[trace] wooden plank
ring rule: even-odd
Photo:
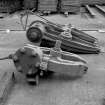
[[[39,0],[38,3],[38,10],[41,11],[46,11],[57,12],[57,8],[58,0]]]
[[[14,73],[12,72],[4,72],[1,77],[0,80],[0,105],[4,105],[8,97],[8,96],[12,89],[14,85],[15,81],[13,80],[15,80],[14,77]]]

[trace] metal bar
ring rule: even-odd
[[[92,17],[95,17],[96,15],[89,6],[90,5],[87,5],[85,6],[89,13]]]
[[[105,9],[104,9],[100,6],[98,5],[96,5],[94,6],[102,12],[105,13]]]

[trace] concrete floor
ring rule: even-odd
[[[46,79],[41,79],[40,81],[40,85],[36,87],[29,86],[25,81],[21,74],[20,74],[16,72],[17,83],[13,89],[13,90],[7,101],[6,105],[103,105],[103,100],[105,97],[105,53],[99,53],[101,54],[83,55],[79,55],[81,56],[87,60],[89,69],[88,70],[87,74],[82,77],[84,78],[80,78],[75,80],[70,79],[69,75],[57,74],[55,73],[53,76]],[[0,32],[0,56],[5,56],[13,52],[18,48],[22,47],[24,44],[29,43],[26,38],[25,36],[25,32],[21,31],[16,31],[8,33],[4,31]],[[78,21],[80,20],[82,21],[86,21],[85,24],[84,22],[85,26],[87,22],[91,23],[91,21],[95,24],[96,20],[93,20],[93,22],[91,18],[88,22],[85,18],[80,19],[80,15],[73,16],[69,16],[68,18],[59,15],[53,16],[45,17],[52,21],[60,23],[61,21],[63,25],[65,23],[69,21],[76,24],[75,26],[79,26],[78,24],[82,24]],[[19,19],[17,15],[14,16],[10,18],[9,17],[3,20],[0,20],[0,28],[3,29],[22,29],[20,25],[19,24],[15,24],[15,22],[19,22]],[[16,70],[12,62],[12,61],[7,60],[5,61],[0,61],[0,71],[1,73],[6,70]],[[105,47],[105,33],[101,33],[94,31],[89,32],[85,31],[88,33],[98,38],[99,40],[100,46]],[[100,17],[99,21],[102,21],[101,25],[105,25],[103,23],[104,19],[105,21],[104,17]],[[30,16],[30,20],[32,21],[34,16]],[[91,26],[94,28],[96,27]]]
[[[66,17],[62,14],[54,14],[47,16],[43,16],[47,19],[52,22],[62,24],[66,24],[70,23],[76,27],[83,30],[92,30],[101,29],[105,29],[105,23],[104,25],[105,19],[105,15],[104,15],[97,10],[96,8],[92,7],[91,6],[92,11],[96,14],[95,18],[90,18],[89,14],[86,13],[86,12],[75,14],[70,15],[67,17]],[[22,30],[22,27],[20,23],[20,17],[19,13],[17,14],[18,13],[11,15],[6,17],[6,18],[0,20],[0,30],[3,29]],[[30,18],[29,19],[28,24],[29,24],[34,20],[40,20],[40,18],[34,15],[32,15],[28,17]],[[23,20],[24,22],[25,17]],[[105,6],[103,6],[104,7],[105,9]]]

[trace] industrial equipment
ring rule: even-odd
[[[62,50],[70,52],[77,53],[89,54],[98,53],[100,52],[100,48],[98,44],[98,40],[94,37],[87,34],[73,27],[72,26],[71,24],[67,25],[61,25],[52,23],[48,21],[44,22],[44,21],[35,20],[37,21],[33,21],[30,25],[29,29],[27,31],[26,35],[29,41],[33,42],[34,43],[37,38],[42,38],[41,46],[44,47],[54,47],[54,45],[57,39],[59,39],[58,35],[59,36],[62,32],[63,36],[61,39],[62,41],[61,48]]]
[[[45,76],[50,75],[50,74],[55,72],[60,73],[66,74],[73,78],[76,77],[81,77],[85,74],[86,74],[88,68],[87,65],[86,61],[84,59],[77,55],[69,52],[62,51],[60,47],[62,42],[61,40],[64,36],[65,35],[61,34],[58,36],[59,38],[60,39],[56,40],[55,46],[51,48],[35,46],[35,45],[28,44],[21,48],[17,50],[14,54],[10,54],[8,57],[2,58],[1,59],[1,60],[6,59],[12,59],[16,68],[16,70],[26,76],[27,82],[29,83],[33,83],[38,84],[39,82],[39,77],[41,76]],[[72,37],[70,36],[68,35],[68,37]],[[40,44],[40,41],[39,42]]]

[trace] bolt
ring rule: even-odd
[[[28,75],[32,75],[33,73],[31,68],[28,72]]]
[[[18,66],[17,69],[18,72],[22,72],[22,67],[20,66]]]
[[[37,69],[40,65],[41,64],[37,62],[35,65],[35,66]]]
[[[42,70],[40,73],[40,76],[43,76],[44,74]]]
[[[19,60],[17,55],[14,55],[13,58],[14,62],[17,62]]]
[[[31,54],[34,58],[35,57],[37,56],[37,53],[33,50]]]
[[[89,67],[85,67],[84,72],[85,74],[87,72],[88,68]]]
[[[25,48],[21,48],[20,51],[23,55],[26,51]]]

